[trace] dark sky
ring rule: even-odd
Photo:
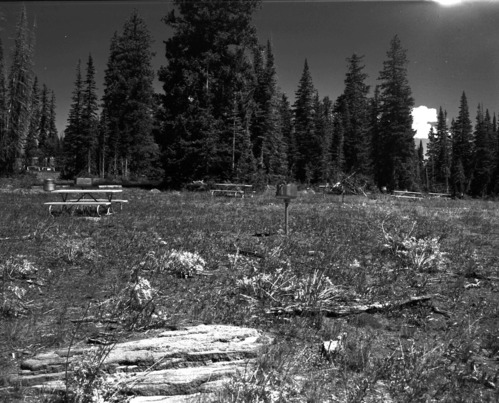
[[[272,40],[277,67],[279,85],[292,101],[307,57],[314,83],[321,97],[328,96],[334,100],[341,93],[346,70],[346,59],[355,52],[364,56],[369,85],[375,85],[392,38],[397,34],[408,53],[409,62],[408,75],[416,106],[432,115],[440,105],[448,111],[449,118],[456,117],[461,93],[466,92],[473,119],[479,102],[492,112],[499,112],[499,1],[463,0],[461,5],[444,6],[431,1],[282,1],[264,1],[254,20],[262,43]],[[36,17],[36,40],[35,71],[40,81],[55,91],[57,102],[57,124],[60,131],[65,128],[78,59],[84,64],[91,52],[97,71],[97,86],[101,95],[110,41],[114,31],[121,32],[124,23],[134,8],[144,18],[155,40],[154,49],[157,54],[153,62],[156,69],[165,64],[163,40],[167,39],[172,33],[160,20],[172,7],[171,2],[163,1],[48,1],[24,2],[31,22]],[[13,34],[21,6],[20,2],[0,2],[0,10],[3,15],[1,36],[6,54],[10,54],[13,43]],[[155,83],[159,92],[161,84]]]

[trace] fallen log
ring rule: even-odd
[[[383,303],[377,303],[362,305],[341,306],[329,307],[319,307],[300,305],[295,305],[284,307],[274,307],[269,309],[267,313],[278,315],[288,314],[297,316],[308,315],[314,316],[319,314],[328,317],[341,317],[364,313],[373,313],[387,311],[397,308],[403,308],[413,306],[427,302],[438,296],[436,295],[423,295],[421,296],[416,296],[400,301],[391,301]]]
[[[36,236],[36,230],[35,232],[26,235],[20,236],[6,237],[2,237],[1,236],[0,241],[17,241],[30,239]]]

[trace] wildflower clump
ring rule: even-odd
[[[182,251],[172,250],[166,258],[163,263],[163,269],[174,273],[181,277],[185,278],[189,278],[204,271],[206,263],[205,261],[199,254],[186,251]]]
[[[109,346],[104,348],[84,353],[79,359],[74,361],[70,364],[68,382],[68,397],[72,402],[83,403],[101,403],[119,401],[116,399],[116,385],[106,379],[107,375],[104,369],[104,361],[112,347]]]
[[[417,238],[411,234],[412,230],[408,234],[398,233],[389,233],[383,226],[383,231],[385,243],[384,247],[389,250],[402,260],[407,267],[422,272],[435,272],[443,270],[448,263],[447,254],[440,249],[440,243],[438,238],[432,237]]]
[[[19,255],[8,259],[0,265],[0,313],[6,316],[19,316],[27,311],[28,305],[24,298],[29,288],[33,288],[34,284],[30,279],[37,274],[38,270],[34,264],[23,255]]]

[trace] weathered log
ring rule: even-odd
[[[416,296],[400,301],[391,301],[383,303],[377,303],[362,305],[341,306],[329,307],[317,307],[300,305],[296,305],[285,307],[275,307],[271,308],[266,312],[278,315],[289,314],[298,316],[305,315],[322,315],[328,317],[341,317],[364,313],[373,313],[387,311],[397,308],[409,307],[430,301],[437,296],[435,295],[424,295],[420,296]]]

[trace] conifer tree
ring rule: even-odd
[[[437,159],[436,163],[437,167],[437,181],[444,186],[443,190],[447,193],[449,192],[449,181],[451,174],[451,159],[452,157],[451,140],[449,136],[449,132],[446,121],[447,113],[443,111],[441,107],[440,107],[437,119],[437,131],[436,135],[437,143]]]
[[[7,91],[5,71],[3,44],[0,38],[0,172],[5,171],[7,167],[8,155],[8,148],[7,146],[8,140],[7,131],[6,133],[7,125],[8,112],[7,105]]]
[[[124,25],[122,35],[115,33],[111,41],[110,53],[105,74],[105,86],[103,100],[103,105],[109,125],[107,129],[108,137],[110,171],[115,175],[121,175],[128,178],[131,174],[153,176],[158,167],[159,159],[159,149],[154,140],[152,132],[153,124],[153,104],[154,97],[153,84],[154,72],[151,65],[153,54],[151,50],[152,38],[144,21],[135,11]]]
[[[287,171],[286,173],[288,177],[291,177],[294,170],[295,162],[296,148],[294,134],[293,116],[293,112],[287,96],[283,93],[281,96],[279,106],[279,112],[281,123],[282,136],[283,138],[287,164]]]
[[[254,155],[258,163],[259,169],[263,169],[263,145],[266,129],[266,111],[271,95],[268,91],[265,70],[264,49],[260,46],[256,46],[253,50],[253,67],[254,81],[252,93],[253,104],[250,129]]]
[[[387,55],[387,59],[383,64],[383,69],[380,73],[379,79],[381,79],[379,101],[380,120],[379,125],[379,135],[383,153],[376,162],[379,174],[378,186],[386,186],[391,189],[411,189],[417,186],[415,179],[415,158],[414,131],[412,127],[412,108],[414,103],[407,77],[407,69],[408,61],[405,48],[403,50],[399,37],[395,36],[392,40]]]
[[[100,178],[104,178],[106,174],[107,163],[107,159],[109,155],[108,149],[109,135],[110,123],[108,119],[106,109],[103,109],[99,119],[98,133],[97,144],[97,159],[98,157],[97,165]]]
[[[342,175],[345,171],[344,144],[344,129],[343,116],[340,111],[343,105],[342,98],[341,96],[335,103],[335,111],[333,115],[333,133],[331,149],[332,161],[332,178],[335,183],[339,181]]]
[[[84,171],[88,174],[96,174],[96,165],[97,161],[96,154],[98,123],[98,109],[95,76],[95,69],[92,56],[90,54],[87,61],[86,76],[83,84],[82,95],[81,126],[80,138],[79,142],[80,146],[79,152],[82,165],[78,167],[78,170]]]
[[[296,152],[296,167],[295,176],[298,181],[305,182],[314,176],[313,170],[316,165],[315,159],[317,158],[316,149],[321,145],[315,128],[316,122],[317,92],[313,84],[307,60],[305,60],[303,72],[299,82],[298,88],[295,94],[294,113]]]
[[[26,9],[23,7],[21,11],[18,23],[16,29],[16,34],[11,66],[8,77],[7,118],[5,134],[2,139],[4,144],[0,144],[1,153],[0,158],[0,171],[11,172],[19,168],[18,163],[20,159],[23,155],[27,133],[29,129],[30,119],[31,92],[33,87],[33,60],[34,34],[29,30]]]
[[[286,177],[287,171],[287,159],[286,148],[280,112],[280,102],[281,96],[278,91],[277,86],[276,71],[274,62],[274,58],[270,41],[268,41],[266,49],[265,68],[263,74],[264,94],[263,115],[263,126],[262,159],[265,172],[271,182],[275,183],[281,181]]]
[[[451,173],[454,192],[461,194],[469,192],[473,170],[473,164],[474,144],[471,119],[470,118],[466,95],[463,91],[460,101],[459,113],[454,125],[452,127],[452,162]]]
[[[492,180],[495,167],[495,138],[494,140],[492,121],[488,109],[484,113],[482,105],[479,105],[477,113],[474,137],[475,137],[475,158],[474,171],[471,186],[471,194],[483,197],[489,193],[492,187]]]
[[[82,118],[83,104],[83,97],[84,85],[81,70],[81,60],[79,60],[77,64],[75,86],[72,95],[72,102],[69,113],[67,125],[65,129],[63,141],[64,165],[64,175],[68,177],[74,177],[78,172],[82,165],[80,152],[81,146],[80,134],[83,128]]]
[[[90,175],[96,174],[96,161],[95,148],[97,144],[98,114],[97,97],[95,79],[95,69],[92,56],[89,54],[84,80],[81,71],[81,63],[79,59],[76,71],[76,78],[71,107],[69,113],[68,123],[64,132],[63,149],[65,174],[71,177],[81,174]],[[42,114],[44,118],[44,141],[47,145],[45,153],[47,158],[54,157],[57,152],[58,137],[55,125],[55,109],[53,105],[56,96],[52,94],[52,101],[46,100],[47,112]]]
[[[49,128],[50,110],[49,91],[46,85],[43,83],[40,98],[40,115],[38,125],[38,135],[40,160],[39,163],[44,166],[48,165],[47,164],[47,159],[50,153],[49,147]]]
[[[383,182],[383,166],[378,162],[383,160],[384,154],[383,143],[382,145],[379,123],[379,117],[380,113],[379,109],[380,105],[379,98],[380,91],[378,85],[375,86],[373,98],[370,100],[369,117],[369,136],[371,144],[372,175],[374,180],[378,185]]]
[[[343,117],[344,137],[345,168],[347,172],[355,172],[365,175],[371,175],[372,171],[370,161],[371,154],[370,149],[370,139],[368,134],[369,126],[369,101],[367,96],[369,91],[369,86],[364,83],[368,76],[363,71],[364,67],[362,64],[363,56],[353,55],[347,59],[348,65],[348,71],[346,75],[345,82],[344,99],[345,105],[343,109],[345,114]]]
[[[421,184],[426,183],[424,162],[424,149],[422,140],[420,140],[417,150],[417,178]]]
[[[320,171],[319,180],[323,183],[329,183],[333,176],[333,161],[332,150],[334,126],[333,117],[333,104],[329,97],[325,97],[322,101],[320,109],[322,138],[321,140]]]
[[[437,136],[432,125],[429,131],[428,135],[427,156],[426,168],[427,182],[428,190],[432,191],[436,191],[437,178],[438,172],[438,161],[439,153]]]
[[[234,1],[216,0],[208,2],[195,2],[175,0],[175,9],[164,18],[164,22],[174,30],[173,36],[165,42],[168,65],[161,68],[159,77],[163,84],[164,93],[163,102],[165,113],[164,131],[166,150],[166,171],[179,172],[178,176],[166,178],[174,186],[195,179],[220,177],[231,170],[232,154],[232,136],[230,131],[232,103],[235,97],[243,109],[252,104],[249,100],[255,87],[254,73],[248,56],[257,45],[256,31],[251,22],[252,15],[260,0],[238,0]],[[245,111],[242,115],[244,119],[250,118],[252,114]],[[245,128],[247,122],[242,122]]]
[[[38,84],[38,78],[35,76],[33,84],[31,106],[30,105],[31,113],[31,118],[26,142],[25,157],[26,165],[38,165],[39,151],[38,142],[39,144],[39,134],[38,130],[41,112],[40,109],[40,94]]]
[[[48,165],[54,168],[61,155],[61,146],[59,136],[57,131],[56,122],[56,101],[55,92],[51,90],[49,111],[48,134]]]
[[[234,100],[233,120],[232,125],[234,144],[233,168],[234,173],[233,178],[236,182],[253,183],[256,181],[257,169],[257,163],[254,156],[253,145],[251,141],[249,126],[249,119],[244,119],[244,113],[236,101]],[[243,126],[243,121],[246,121],[246,127]]]

